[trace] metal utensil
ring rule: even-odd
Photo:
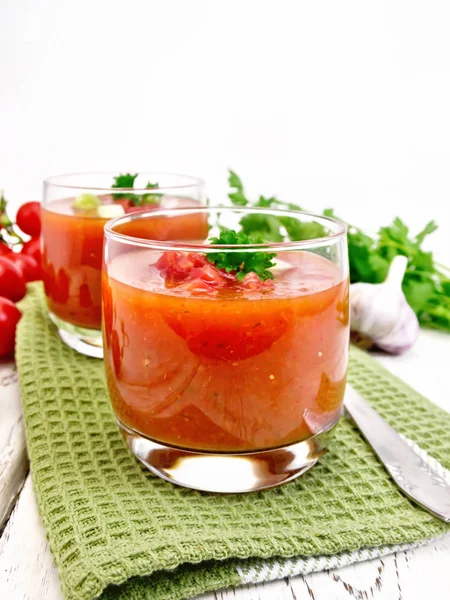
[[[435,516],[446,522],[450,522],[450,486],[439,471],[433,467],[372,408],[355,389],[347,384],[344,405],[347,413],[357,426],[384,466],[400,489],[414,502]]]

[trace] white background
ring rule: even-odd
[[[415,229],[434,217],[441,225],[431,245],[443,260],[450,262],[450,6],[449,2],[288,1],[210,0],[71,0],[0,0],[0,185],[14,204],[39,197],[44,176],[77,170],[164,170],[204,176],[213,202],[226,199],[226,170],[229,165],[240,174],[250,194],[268,193],[317,211],[328,205],[356,224],[372,229],[398,214]]]
[[[177,171],[205,177],[212,201],[226,198],[226,170],[229,165],[241,175],[250,194],[269,193],[316,211],[330,205],[345,218],[372,231],[398,214],[416,230],[434,217],[441,227],[429,241],[441,260],[450,264],[450,1],[353,0],[75,0],[0,0],[0,185],[14,204],[40,197],[43,177],[78,170],[134,170]],[[442,598],[448,546],[352,567],[337,574],[325,572],[294,580],[287,589],[286,582],[235,592],[241,598],[273,598],[313,594],[317,599],[349,597],[343,586],[373,596],[374,581],[380,581],[375,595],[391,600],[394,593],[410,599],[425,595]],[[60,598],[59,584],[38,519],[29,481],[3,538],[2,569],[12,598]],[[425,331],[411,352],[397,358],[383,357],[384,364],[442,406],[448,407],[447,377],[448,335]]]

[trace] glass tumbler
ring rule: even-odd
[[[103,283],[103,329],[106,373],[110,399],[121,432],[132,453],[154,473],[174,483],[194,489],[225,493],[249,492],[279,485],[295,478],[315,464],[325,450],[332,430],[340,418],[345,387],[349,341],[349,289],[346,226],[338,221],[295,211],[243,208],[207,207],[153,211],[123,216],[108,222],[105,228]],[[285,241],[268,243],[236,235],[239,230],[268,217],[284,225]],[[321,237],[293,242],[288,239],[286,230],[312,222]],[[186,228],[182,224],[200,218],[211,228],[203,235],[181,240],[175,235]],[[161,229],[172,232],[162,241],[153,235]]]
[[[187,176],[162,173],[119,174],[112,172],[94,172],[90,173],[77,173],[51,177],[45,180],[42,210],[42,262],[43,278],[50,319],[55,323],[64,342],[80,353],[99,358],[103,356],[101,329],[101,273],[103,249],[103,229],[106,222],[114,216],[148,209],[196,206],[204,204],[204,184],[202,180]],[[183,240],[184,233],[179,229],[177,236]],[[153,232],[156,238],[164,232]]]

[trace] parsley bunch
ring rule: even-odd
[[[437,224],[432,220],[415,236],[410,236],[409,227],[397,216],[390,226],[381,227],[376,237],[372,238],[353,225],[349,226],[348,237],[350,272],[351,282],[362,282],[379,283],[385,280],[392,259],[399,254],[408,257],[408,263],[402,286],[406,299],[415,312],[422,324],[429,327],[450,331],[450,270],[435,261],[431,252],[423,251],[422,245],[426,237],[437,229]],[[335,216],[333,211],[329,209],[323,212],[328,216]]]
[[[408,258],[408,264],[403,283],[403,290],[408,302],[416,313],[420,322],[426,326],[450,331],[450,269],[436,262],[431,252],[423,251],[422,245],[426,237],[437,229],[436,222],[430,221],[416,237],[411,235],[405,223],[397,216],[391,225],[380,228],[376,236],[372,237],[353,225],[349,225],[348,240],[350,271],[350,279],[352,283],[360,282],[379,283],[385,280],[390,263],[398,253]],[[244,233],[248,235],[258,235],[263,239],[269,241],[282,241],[286,236],[292,241],[310,239],[327,235],[326,229],[318,222],[302,223],[296,219],[257,214],[244,216],[240,222]],[[297,205],[281,202],[277,198],[260,196],[258,200],[252,202],[246,197],[241,179],[230,169],[229,174],[229,184],[232,189],[228,196],[233,204],[239,206],[264,207],[292,210],[301,210]],[[328,209],[322,214],[336,218],[333,209]]]
[[[265,241],[278,242],[286,239],[286,234],[291,241],[296,241],[312,239],[326,236],[328,232],[320,223],[314,222],[302,222],[297,218],[269,215],[251,214],[243,217],[240,222],[243,232],[250,234],[258,234],[262,236]],[[229,172],[229,186],[234,189],[227,195],[233,204],[239,206],[248,206],[263,208],[270,208],[288,210],[301,210],[301,208],[297,205],[280,201],[275,197],[269,197],[259,196],[258,201],[252,202],[245,196],[243,184],[241,180],[236,173],[231,170]]]
[[[159,198],[164,194],[156,193],[152,193],[139,195],[127,193],[118,193],[114,195],[114,200],[123,199],[130,200],[133,205],[136,206],[151,204],[155,204],[159,202]],[[132,189],[134,187],[134,183],[139,173],[133,174],[127,173],[125,174],[120,174],[114,178],[114,181],[111,187],[114,188],[128,188]],[[148,181],[145,189],[154,189],[159,187],[159,183],[152,183]]]
[[[246,274],[252,272],[256,273],[262,281],[269,279],[273,279],[274,275],[269,269],[275,265],[273,260],[276,254],[267,252],[235,252],[225,251],[207,254],[207,259],[221,269],[229,273],[235,271],[237,280],[242,281]],[[245,233],[232,230],[222,230],[219,237],[211,238],[211,244],[236,245],[259,244],[265,243],[260,235],[253,236],[249,236]]]

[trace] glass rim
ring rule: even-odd
[[[63,179],[80,176],[103,176],[110,175],[112,179],[120,173],[117,171],[79,171],[46,177],[43,181],[44,185],[48,186],[78,190],[90,190],[119,193],[123,191],[128,191],[149,193],[149,188],[135,187],[124,187],[77,185],[63,183]],[[151,171],[139,171],[138,175],[154,177],[172,177],[184,179],[186,183],[171,185],[163,185],[150,189],[153,190],[161,190],[186,189],[204,185],[205,181],[201,178],[185,174],[169,172]]]
[[[176,208],[166,208],[149,210],[125,214],[107,221],[104,227],[104,237],[134,246],[147,247],[165,251],[176,250],[207,253],[219,250],[226,250],[231,252],[244,251],[262,251],[268,249],[273,252],[288,250],[315,248],[325,246],[344,238],[348,230],[347,224],[335,218],[303,211],[274,209],[258,207],[211,206]],[[196,242],[167,240],[163,241],[141,238],[114,231],[114,226],[151,217],[155,218],[169,215],[173,217],[207,213],[212,211],[219,213],[229,211],[245,214],[253,213],[298,218],[303,215],[312,221],[331,223],[338,230],[328,235],[305,240],[280,242],[266,242],[259,244],[242,244],[238,245],[201,243]]]

